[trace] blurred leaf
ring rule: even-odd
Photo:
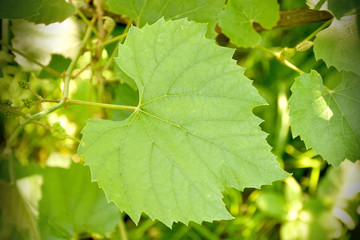
[[[72,15],[75,11],[75,7],[70,3],[69,3],[64,0],[43,0],[43,2],[37,14],[26,19],[37,24],[43,23],[46,24],[50,24],[56,22],[61,22]]]
[[[270,28],[275,25],[279,18],[279,6],[276,0],[229,0],[225,9],[220,15],[219,24],[224,34],[230,38],[231,42],[240,47],[252,47],[257,45],[260,43],[261,37],[253,28],[253,22],[259,23],[265,28]]]
[[[3,78],[4,76],[3,72],[0,66],[0,78]]]
[[[256,203],[260,210],[264,212],[266,214],[270,216],[275,217],[280,219],[284,219],[286,215],[285,202],[283,196],[277,193],[273,192],[263,192],[256,201]]]
[[[325,62],[328,67],[333,66],[339,71],[343,70],[346,71],[351,71],[359,75],[360,75],[360,37],[356,14],[349,16],[345,16],[340,20],[334,19],[329,27],[319,32],[316,36],[314,43],[314,50],[315,56],[317,60],[321,59]]]
[[[120,46],[116,61],[123,71],[136,82],[139,90],[139,108],[125,121],[89,120],[82,131],[83,135],[82,142],[79,146],[78,155],[85,155],[85,163],[89,165],[92,172],[92,177],[96,179],[107,195],[112,200],[137,223],[143,211],[152,218],[158,219],[168,226],[177,221],[185,223],[230,219],[231,215],[225,209],[220,191],[230,186],[239,189],[247,187],[258,187],[289,175],[280,168],[265,140],[265,134],[259,128],[260,120],[252,114],[252,108],[264,102],[250,82],[243,74],[243,70],[232,58],[233,50],[220,47],[204,37],[206,30],[205,24],[199,24],[182,19],[168,22],[160,20],[155,24],[140,29],[132,27],[124,44]]]
[[[336,18],[339,19],[345,15],[346,14],[353,10],[354,11],[359,9],[360,7],[360,1],[358,0],[328,0],[328,6],[329,10],[333,13]]]
[[[285,198],[289,213],[291,214],[292,212],[297,213],[303,206],[303,193],[301,187],[295,179],[294,177],[289,177],[283,180],[286,183],[284,192],[285,194]],[[289,216],[290,218],[293,216]]]
[[[360,161],[353,163],[347,160],[344,160],[338,169],[333,168],[329,169],[326,176],[322,180],[319,185],[318,191],[318,197],[331,204],[334,212],[338,218],[342,220],[346,224],[349,229],[354,229],[355,227],[354,219],[351,218],[351,202],[359,202],[360,184]]]
[[[300,213],[298,218],[293,221],[289,221],[282,225],[280,232],[281,234],[281,239],[290,240],[290,239],[303,240],[333,239],[336,238],[336,239],[340,237],[342,233],[342,227],[340,223],[331,212],[331,209],[320,200],[310,199],[305,205],[303,209]]]
[[[28,56],[44,65],[48,65],[50,62],[52,54],[59,54],[69,58],[73,58],[77,52],[80,44],[80,31],[79,27],[74,19],[68,19],[61,23],[54,23],[46,26],[42,24],[36,24],[23,20],[13,20],[12,23],[11,30],[15,36],[11,41],[13,47],[18,50],[24,53]],[[34,63],[33,63],[16,53],[14,53],[16,57],[15,61],[25,69],[29,71],[38,70],[42,68]]]
[[[15,234],[18,238],[20,234],[24,239],[39,239],[40,237],[38,230],[37,225],[34,214],[30,209],[29,202],[28,204],[17,188],[16,184],[11,185],[0,179],[0,210],[2,221],[8,224],[16,227],[16,231],[13,230],[10,234]]]
[[[58,54],[54,54],[51,56],[51,60],[48,66],[49,67],[55,70],[60,73],[64,72],[68,67],[70,65],[71,59],[63,57],[63,56]],[[55,78],[53,75],[42,69],[38,76],[40,78]]]
[[[6,18],[10,19],[23,18],[35,15],[38,11],[44,0],[0,0],[0,18]]]
[[[321,154],[327,162],[335,166],[339,166],[342,161],[346,158],[354,162],[360,158],[360,103],[360,77],[351,73],[344,73],[342,82],[337,88],[330,90],[323,86],[322,77],[314,70],[309,74],[302,74],[296,80],[291,90],[292,94],[289,101],[291,126],[294,137],[299,135],[304,141],[308,148],[313,148],[317,154]]]
[[[155,23],[158,20],[163,17],[166,19],[172,19],[187,18],[194,21],[202,23],[208,23],[208,32],[207,36],[211,37],[215,36],[214,28],[217,21],[218,14],[224,5],[225,0],[196,0],[198,1],[188,0],[179,1],[175,0],[159,0],[155,1],[139,0],[103,0],[104,8],[112,12],[126,15],[133,19],[139,27],[143,27],[146,23],[151,24]]]
[[[90,173],[88,168],[74,163],[69,169],[57,168],[46,168],[43,172],[43,177],[44,183],[42,187],[42,192],[43,196],[39,203],[39,228],[43,239],[69,239],[81,233],[95,233],[104,235],[113,231],[120,218],[120,214],[114,203],[108,203],[101,189],[98,188],[97,184],[91,182]]]

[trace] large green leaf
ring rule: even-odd
[[[351,73],[344,73],[342,82],[337,88],[332,90],[326,89],[323,85],[321,77],[315,70],[308,74],[303,74],[297,78],[292,88],[292,95],[289,101],[291,126],[294,137],[299,135],[304,141],[308,148],[313,148],[316,153],[320,154],[330,163],[337,167],[346,158],[354,162],[360,158],[360,103],[360,77]]]
[[[38,11],[43,1],[44,0],[0,0],[0,18],[8,18],[10,19],[23,18],[35,15]]]
[[[170,226],[175,220],[183,223],[230,219],[231,215],[226,210],[222,201],[221,191],[229,186],[241,189],[248,187],[258,187],[289,175],[279,167],[265,140],[266,135],[259,129],[260,120],[252,114],[252,108],[264,102],[250,82],[243,74],[244,70],[232,60],[233,50],[217,46],[214,42],[205,38],[206,25],[189,22],[184,19],[166,22],[162,19],[152,26],[145,26],[142,30],[132,27],[124,44],[119,47],[119,56],[116,60],[122,71],[135,81],[139,90],[139,103],[135,112],[124,121],[90,120],[82,131],[83,137],[78,152],[85,157],[86,164],[90,166],[92,176],[104,190],[108,198],[114,201],[120,209],[126,211],[134,221],[138,222],[142,211]]]
[[[221,14],[219,20],[219,24],[224,34],[230,38],[231,42],[240,47],[252,47],[257,45],[260,43],[261,37],[254,29],[252,23],[257,22],[261,24],[265,28],[270,28],[275,25],[279,18],[279,6],[276,0],[229,0],[228,4]]]
[[[357,15],[352,15],[350,16],[346,16],[339,20],[334,19],[330,26],[326,29],[318,33],[314,42],[314,51],[316,59],[323,59],[328,67],[333,66],[339,70],[351,71],[360,75],[360,36],[357,24]]]
[[[84,166],[73,164],[69,169],[57,168],[46,168],[43,172],[42,198],[39,203],[39,211],[40,215],[39,226],[41,233],[42,239],[69,239],[81,233],[96,233],[104,235],[113,231],[117,223],[120,219],[120,214],[114,203],[108,203],[102,191],[98,187],[96,183],[92,183],[89,170]]]
[[[189,20],[193,20],[197,22],[208,23],[208,36],[211,37],[215,35],[214,29],[218,15],[224,5],[225,0],[185,0],[181,1],[173,0],[158,0],[154,1],[142,0],[103,0],[104,7],[110,11],[120,14],[124,14],[134,19],[137,25],[141,27],[145,25],[146,23],[151,24],[163,17],[166,19],[176,19],[188,17]]]
[[[67,2],[64,0],[44,0],[37,14],[27,19],[28,20],[35,23],[39,24],[40,23],[48,24],[56,22],[61,22],[72,15],[75,11],[75,7],[71,4]]]

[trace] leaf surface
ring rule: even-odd
[[[26,0],[0,0],[0,18],[7,18],[12,19],[23,18],[35,15],[38,11],[42,4],[43,0],[30,0],[32,1]]]
[[[297,78],[292,88],[292,95],[289,101],[291,126],[294,137],[299,135],[304,141],[307,147],[313,149],[332,165],[337,166],[346,158],[354,162],[360,158],[360,103],[360,77],[351,73],[344,73],[342,82],[338,87],[333,90],[326,90],[323,85],[321,77],[315,70],[308,74],[303,74]]]
[[[75,7],[71,4],[67,2],[64,0],[43,0],[43,2],[37,14],[31,17],[30,17],[26,19],[37,24],[43,23],[45,24],[49,24],[57,22],[61,22],[72,15],[75,11]]]
[[[117,223],[120,219],[120,214],[114,203],[108,203],[102,191],[98,188],[97,184],[91,182],[90,173],[88,168],[74,163],[69,169],[59,168],[46,168],[43,172],[42,198],[39,203],[39,211],[40,215],[39,226],[41,233],[42,239],[70,239],[77,234],[84,233],[95,233],[104,235],[113,231]]]
[[[230,38],[231,42],[240,47],[252,47],[257,45],[260,43],[261,37],[254,29],[252,23],[257,22],[265,28],[270,28],[275,25],[279,18],[279,6],[276,0],[229,0],[227,5],[220,15],[219,21],[219,25],[226,36]]]
[[[359,29],[357,23],[357,15],[352,15],[350,16],[345,16],[340,20],[334,19],[330,26],[317,34],[314,43],[314,50],[315,56],[317,60],[323,59],[328,67],[333,66],[339,70],[351,71],[360,75],[360,40]]]
[[[259,129],[260,120],[252,114],[252,108],[264,102],[250,82],[243,74],[244,70],[232,60],[233,50],[216,46],[214,42],[205,38],[206,25],[189,22],[185,19],[165,22],[162,18],[156,24],[139,29],[132,27],[124,44],[120,46],[116,61],[122,71],[135,81],[139,90],[139,102],[137,110],[128,118],[123,121],[89,120],[82,131],[83,137],[78,151],[80,155],[84,155],[86,164],[90,166],[92,176],[104,190],[108,198],[114,201],[120,209],[128,213],[134,221],[138,222],[142,212],[161,221],[169,226],[178,221],[185,223],[219,220],[232,218],[223,205],[221,191],[229,186],[241,189],[248,187],[257,187],[288,176],[279,166],[265,140],[266,134]]]
[[[185,0],[181,1],[173,0],[158,0],[154,1],[146,0],[104,0],[104,7],[110,11],[120,14],[125,14],[134,20],[138,26],[143,27],[146,23],[151,24],[163,17],[166,19],[172,19],[187,18],[194,21],[204,23],[208,23],[208,32],[207,36],[212,37],[216,35],[214,29],[218,15],[224,5],[225,0]]]

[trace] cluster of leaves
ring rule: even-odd
[[[62,0],[8,1],[0,0],[2,25],[2,53],[0,57],[1,97],[1,139],[5,142],[0,159],[0,213],[1,239],[127,239],[161,238],[165,239],[234,238],[330,239],[350,236],[358,222],[360,191],[360,125],[360,27],[359,20],[360,6],[357,1],[306,0],[309,9],[329,11],[334,16],[324,22],[283,29],[275,28],[283,10],[305,6],[305,1],[245,0],[154,1],[138,0],[68,1]]]

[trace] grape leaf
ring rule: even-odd
[[[328,67],[333,66],[339,70],[351,71],[360,75],[360,40],[357,23],[357,15],[352,15],[350,16],[346,16],[339,20],[334,19],[330,26],[317,34],[314,43],[314,51],[316,59],[323,59]]]
[[[43,0],[30,0],[32,1],[26,0],[0,0],[0,18],[7,18],[12,19],[23,18],[35,15],[38,11],[42,4]]]
[[[103,193],[98,187],[96,183],[91,183],[90,172],[86,167],[77,164],[73,164],[69,169],[59,168],[46,168],[43,172],[42,198],[39,203],[39,228],[41,233],[42,239],[70,239],[77,234],[82,233],[96,233],[104,235],[113,231],[120,218],[120,214],[116,207],[113,203],[108,203]]]
[[[290,112],[290,118],[293,135],[301,137],[308,148],[312,148],[332,165],[337,166],[346,158],[354,162],[360,158],[360,125],[358,124],[360,120],[360,77],[351,73],[344,73],[342,83],[332,91],[324,88],[321,77],[315,70],[308,74],[303,74],[297,78],[292,88],[292,95],[289,100]]]
[[[185,0],[181,1],[173,0],[159,0],[155,1],[141,0],[103,0],[104,8],[112,12],[120,14],[125,14],[134,20],[138,26],[143,27],[146,23],[150,24],[154,23],[162,17],[166,19],[176,19],[188,17],[188,19],[203,23],[209,23],[207,36],[211,37],[215,36],[215,32],[214,28],[217,21],[218,14],[224,5],[225,0],[199,0],[195,1],[191,0]]]
[[[224,34],[230,38],[231,42],[240,47],[252,47],[257,45],[260,43],[261,37],[254,29],[252,23],[257,22],[265,28],[270,28],[275,25],[279,18],[279,6],[276,0],[229,0],[227,5],[220,15],[219,20],[219,24]]]
[[[85,156],[85,163],[90,166],[92,177],[105,192],[107,198],[115,202],[119,208],[129,214],[134,221],[138,222],[142,212],[171,226],[173,222],[197,222],[230,219],[231,215],[225,209],[220,191],[229,186],[241,189],[248,187],[257,187],[288,176],[279,166],[265,140],[266,134],[259,129],[260,120],[252,114],[252,108],[264,102],[250,82],[243,74],[244,70],[232,60],[233,50],[217,46],[214,42],[205,38],[206,25],[190,22],[184,19],[166,22],[162,19],[151,26],[146,26],[141,30],[135,27],[130,29],[124,45],[120,45],[119,54],[116,60],[122,71],[135,81],[139,90],[139,105],[131,116],[123,121],[89,120],[82,131],[83,137],[78,150],[79,154]]]
[[[26,19],[37,24],[43,23],[46,24],[50,24],[56,22],[61,22],[72,15],[75,11],[75,7],[71,4],[67,2],[64,0],[43,0],[43,2],[37,14]]]

